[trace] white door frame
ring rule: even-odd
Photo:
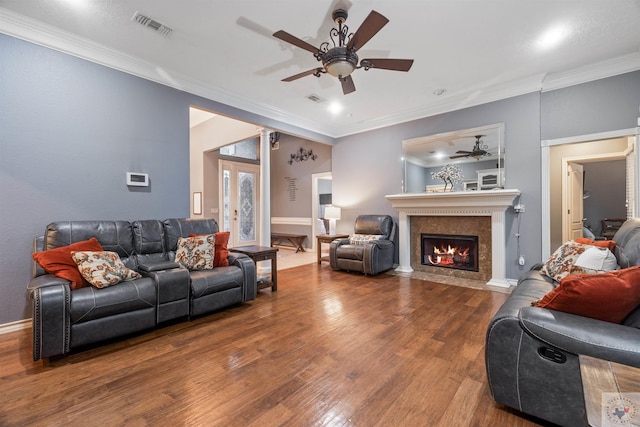
[[[312,227],[311,225],[312,232],[312,236],[311,240],[312,246],[312,251],[314,252],[318,249],[317,246],[316,232],[317,226],[317,218],[316,218],[319,206],[319,193],[318,188],[319,184],[319,180],[324,179],[332,179],[332,172],[326,172],[322,173],[318,173],[312,174],[312,199],[311,203],[312,207]]]
[[[551,220],[550,211],[551,199],[550,164],[550,150],[553,146],[583,142],[589,142],[599,140],[636,136],[637,132],[637,128],[628,128],[619,130],[590,134],[541,141],[541,178],[542,182],[541,207],[542,233],[541,259],[548,259],[550,256],[551,234]],[[637,214],[640,213],[639,198],[636,197],[633,211]],[[636,156],[635,171],[640,170],[640,156]],[[636,182],[632,182],[634,187],[632,190],[637,197],[639,184]]]
[[[230,220],[229,228],[231,232],[228,247],[233,247],[243,245],[258,245],[260,237],[260,214],[261,210],[260,203],[260,165],[245,163],[219,159],[219,216],[220,230],[224,229],[225,224],[224,219],[224,183],[223,172],[225,168],[230,169],[232,176],[232,181],[234,180],[233,175],[237,175],[238,172],[247,172],[254,173],[256,177],[255,190],[255,241],[247,242],[238,242],[239,230],[238,221]],[[237,189],[232,185],[230,189],[237,199]],[[237,209],[237,204],[238,200],[235,200]]]

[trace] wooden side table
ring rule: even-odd
[[[333,240],[343,238],[347,238],[350,236],[347,234],[335,234],[333,235],[327,234],[316,235],[317,241],[317,262],[319,265],[323,261],[329,261],[329,257],[322,257],[321,252],[322,254],[322,243],[326,243],[330,244]]]
[[[277,291],[277,248],[267,247],[255,245],[250,245],[246,246],[242,246],[229,249],[229,251],[242,253],[247,255],[256,263],[260,261],[270,260],[271,266],[271,276],[270,280],[260,281],[257,284],[257,288],[260,289],[271,287],[271,291]]]
[[[631,399],[630,404],[625,406],[634,411],[626,414],[629,419],[622,423],[622,419],[613,418],[620,423],[607,422],[607,417],[614,417],[623,415],[615,413],[616,399],[623,401],[626,393],[640,393],[640,369],[633,367],[603,360],[581,354],[579,357],[588,425],[600,427],[605,419],[604,425],[611,425],[618,424],[628,426],[640,426],[640,403]],[[603,393],[611,393],[609,401],[603,398]]]

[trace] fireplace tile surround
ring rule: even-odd
[[[458,277],[467,279],[487,281],[491,280],[491,265],[492,261],[491,250],[491,222],[489,217],[461,216],[457,217],[445,216],[411,216],[410,221],[410,266],[415,271],[419,271],[452,277]],[[476,235],[478,239],[479,272],[449,269],[421,264],[421,233],[426,233]]]
[[[408,193],[385,196],[398,211],[399,249],[400,262],[396,271],[403,273],[419,271],[468,279],[486,280],[489,286],[509,287],[506,277],[506,242],[505,213],[521,191],[513,189],[436,193]],[[481,263],[479,272],[452,270],[442,272],[442,268],[420,265],[420,230],[425,224],[429,224],[430,233],[451,234],[477,234],[480,241],[479,255]]]

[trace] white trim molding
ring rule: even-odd
[[[146,79],[213,100],[249,112],[286,123],[332,138],[336,138],[393,125],[534,92],[553,90],[634,71],[640,69],[640,53],[634,53],[559,73],[543,73],[496,85],[491,80],[459,92],[448,94],[447,99],[440,102],[408,109],[394,114],[387,114],[358,123],[339,127],[331,126],[327,123],[298,116],[262,102],[232,93],[221,86],[202,81],[172,70],[160,69],[156,65],[33,19],[0,7],[0,32],[15,37],[53,49]]]
[[[541,140],[541,210],[542,230],[546,230],[542,234],[541,259],[545,260],[549,258],[551,254],[551,184],[550,179],[551,163],[551,148],[557,146],[568,144],[578,143],[628,137],[640,134],[640,127],[637,127],[593,133],[552,139]],[[640,206],[636,206],[636,212],[640,212]],[[636,204],[640,203],[636,197]],[[640,164],[635,166],[640,168]]]
[[[14,332],[26,329],[30,329],[32,326],[32,319],[26,319],[17,321],[7,323],[0,325],[0,335],[3,334]]]
[[[513,205],[514,199],[520,195],[520,191],[513,189],[495,190],[460,192],[430,193],[410,193],[385,196],[399,212],[399,265],[396,271],[403,272],[413,272],[410,262],[410,231],[409,216],[491,216],[492,253],[492,278],[486,283],[492,286],[509,287],[510,283],[506,277],[506,236],[505,213],[508,208]]]
[[[271,217],[271,224],[284,225],[310,226],[313,224],[312,218],[304,217]]]

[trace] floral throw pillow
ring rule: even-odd
[[[384,237],[383,235],[361,234],[354,234],[349,237],[349,241],[351,245],[363,245],[369,242],[373,241],[380,240]]]
[[[48,273],[70,281],[70,286],[72,290],[88,286],[78,269],[77,265],[71,257],[71,251],[102,251],[103,248],[95,237],[91,237],[89,240],[77,242],[70,245],[40,252],[33,253],[32,256],[41,267]]]
[[[575,265],[578,258],[589,248],[594,247],[590,245],[578,243],[574,241],[568,241],[557,249],[541,269],[541,273],[559,282],[568,275],[577,274],[585,274],[594,273],[594,271],[581,267]]]
[[[175,262],[180,264],[189,270],[208,270],[213,269],[214,265],[215,234],[201,235],[178,239]]]
[[[98,288],[102,288],[114,285],[122,281],[133,280],[141,277],[140,274],[126,267],[121,260],[117,253],[108,251],[97,251],[93,252],[87,251],[72,251],[71,255],[83,277],[92,285]]]

